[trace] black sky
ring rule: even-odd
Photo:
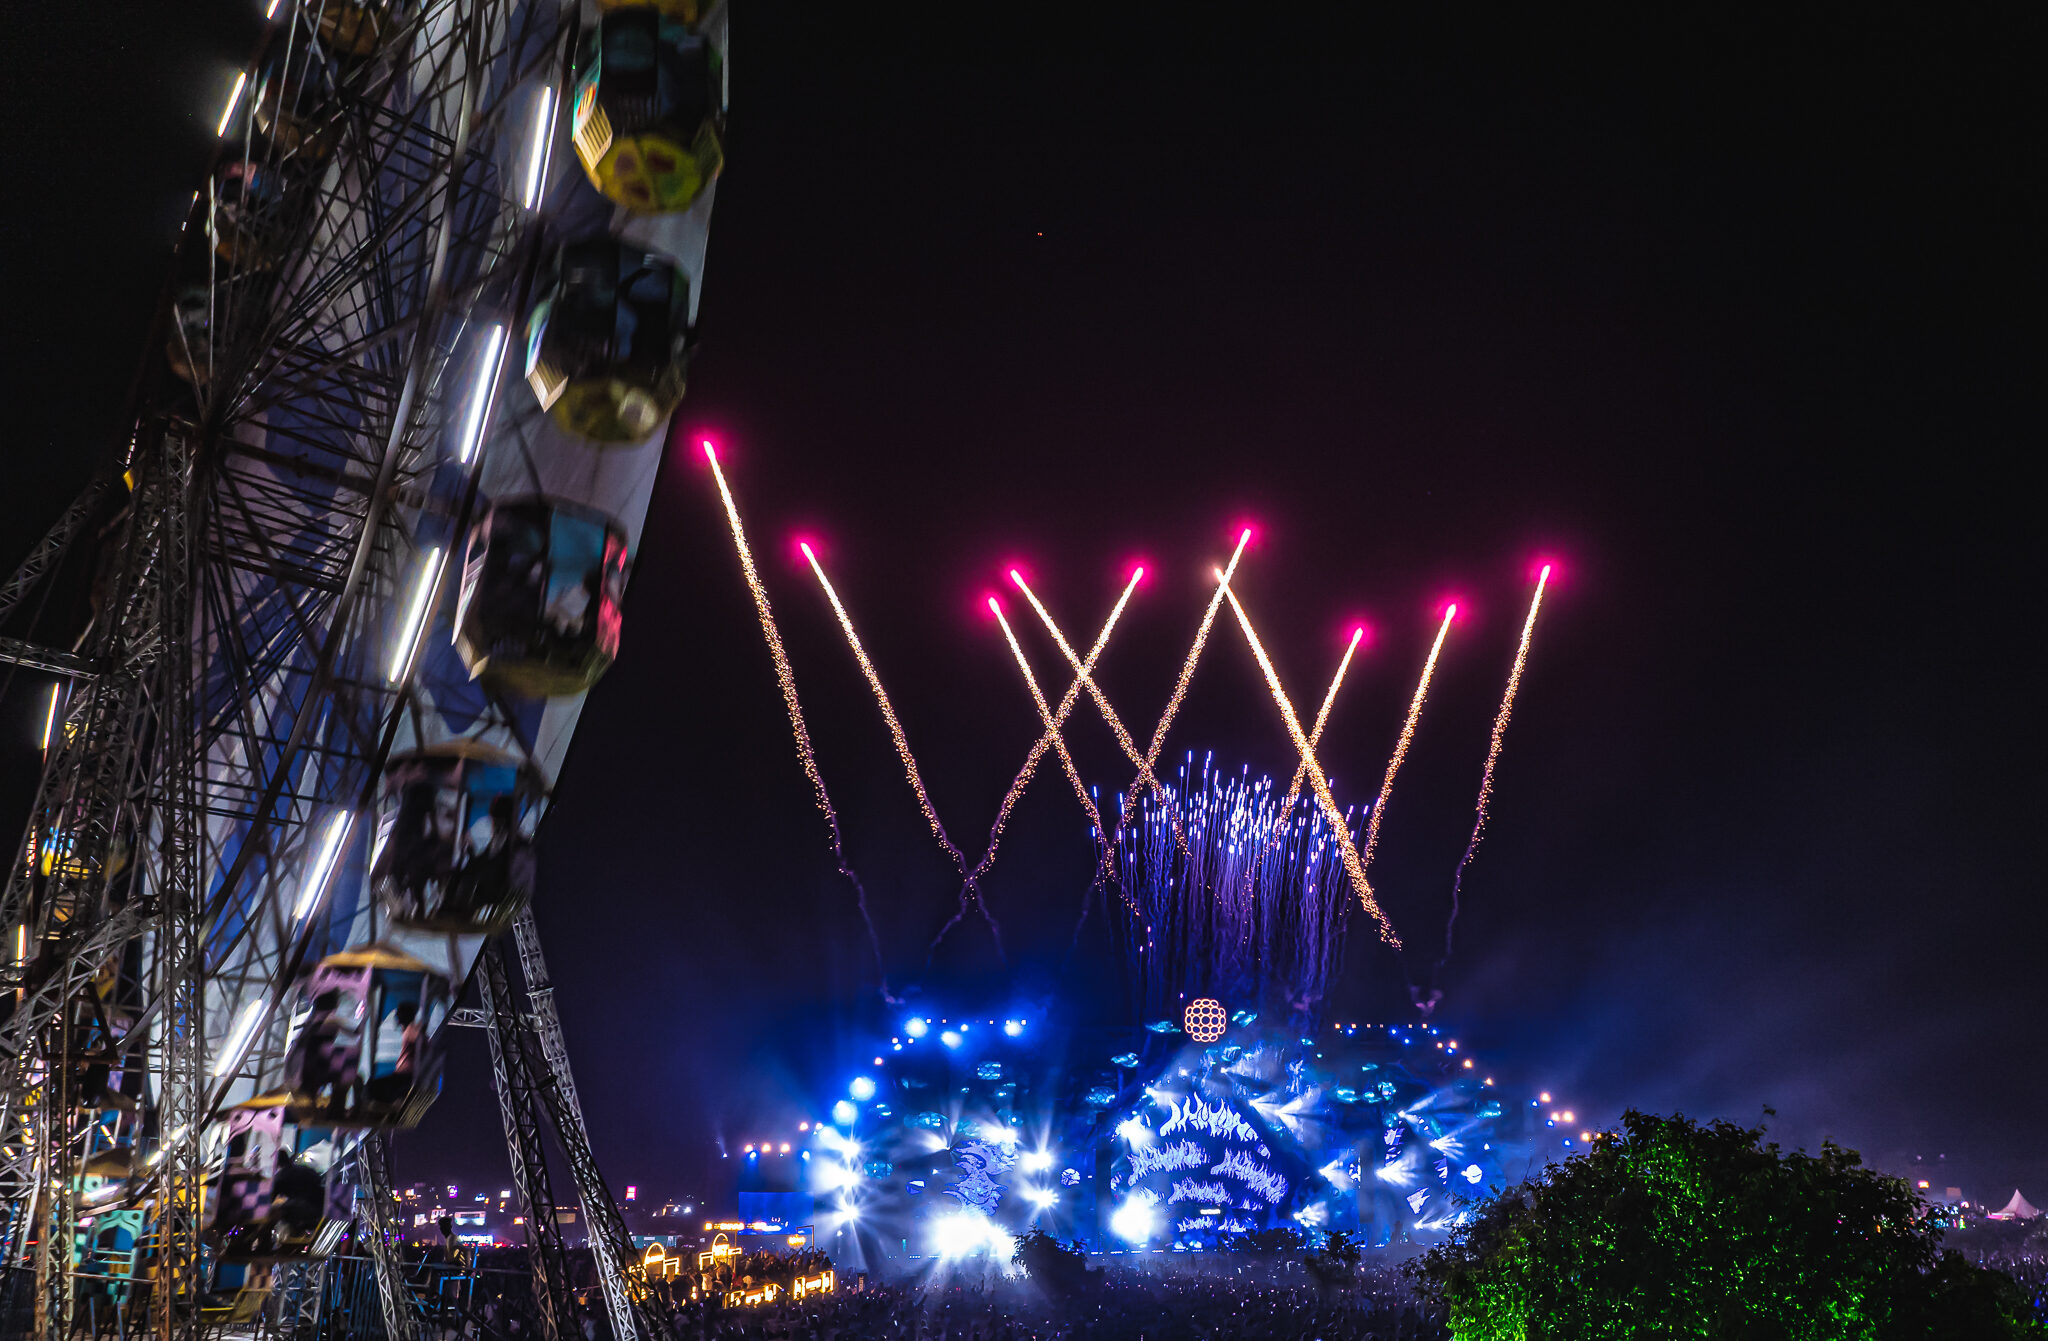
[[[923,949],[953,897],[827,609],[787,553],[795,534],[816,535],[893,693],[949,826],[974,850],[1034,729],[1033,710],[977,600],[1019,558],[1072,629],[1093,628],[1133,556],[1155,569],[1104,663],[1104,687],[1141,735],[1155,718],[1236,520],[1262,527],[1239,584],[1297,698],[1313,701],[1355,616],[1378,632],[1337,711],[1324,755],[1348,801],[1374,787],[1441,597],[1467,604],[1390,816],[1375,878],[1403,935],[1432,956],[1533,555],[1561,557],[1447,978],[1446,1018],[1505,1069],[1607,1116],[1628,1105],[1752,1119],[1769,1103],[1788,1142],[1831,1133],[1879,1157],[1946,1151],[1985,1196],[2048,1184],[2038,640],[2042,535],[2026,464],[2040,452],[2042,190],[2032,111],[2044,48],[2040,11],[2020,5],[1565,19],[1453,13],[1420,30],[1360,18],[1115,8],[1058,21],[1041,9],[832,7],[743,0],[734,20],[733,119],[685,427],[718,433],[761,552],[852,851],[876,901],[892,977],[942,994],[1061,993],[1080,1012],[1112,999],[1100,954],[1061,974],[1089,858],[1086,832],[1054,773],[1035,787],[989,893],[1016,972],[1000,975],[986,934],[958,932],[925,975]],[[828,858],[706,472],[681,445],[657,492],[629,598],[623,660],[591,699],[547,833],[541,910],[598,1150],[621,1182],[688,1181],[713,1135],[794,1112],[879,1007],[858,920]],[[16,302],[8,555],[23,549],[117,435],[116,412],[249,17],[222,5],[50,7],[27,14],[21,77],[4,95],[19,157],[7,248]],[[1240,639],[1221,625],[1172,746],[1280,772],[1293,760]],[[478,1045],[403,1162],[483,1178],[496,1125]],[[1354,923],[1340,1013],[1389,1019],[1402,999],[1397,962]],[[1105,793],[1127,783],[1105,731],[1080,713],[1076,751]],[[24,770],[30,698],[6,705]]]

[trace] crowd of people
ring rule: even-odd
[[[2009,1276],[2019,1285],[2039,1317],[2048,1320],[2048,1229],[2043,1229],[2019,1243],[1967,1254],[1977,1265],[1999,1271]]]
[[[1245,1338],[1249,1341],[1418,1341],[1449,1336],[1444,1324],[1389,1262],[1360,1266],[1354,1278],[1335,1286],[1304,1271],[1300,1263],[1233,1262],[1221,1256],[1208,1262],[1174,1261],[1157,1267],[1117,1265],[1090,1271],[1083,1289],[1051,1292],[1026,1276],[948,1274],[900,1282],[845,1281],[837,1292],[763,1307],[725,1308],[713,1301],[682,1302],[673,1307],[679,1333],[703,1341],[1204,1341]]]

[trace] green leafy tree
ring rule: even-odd
[[[2009,1279],[1938,1251],[1939,1230],[1925,1224],[1923,1205],[1904,1182],[1863,1167],[1857,1153],[1826,1142],[1817,1154],[1783,1152],[1757,1128],[1631,1113],[1588,1152],[1485,1204],[1449,1242],[1426,1253],[1412,1270],[1446,1305],[1458,1341],[1590,1341],[1594,1338],[1685,1337],[1732,1341],[1891,1341],[1895,1338],[2044,1338],[2048,1329],[2025,1316],[2025,1302]]]

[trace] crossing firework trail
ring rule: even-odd
[[[1523,627],[1502,700],[1494,722],[1475,809],[1475,822],[1467,847],[1455,871],[1451,907],[1446,927],[1443,955],[1436,963],[1439,970],[1452,953],[1455,925],[1459,915],[1463,875],[1474,857],[1486,823],[1497,763],[1528,654],[1534,629],[1551,566],[1546,563],[1541,571]]]
[[[1344,867],[1365,910],[1375,919],[1382,940],[1398,951],[1402,943],[1377,901],[1367,879],[1363,861],[1351,839],[1344,814],[1338,806],[1293,707],[1266,652],[1241,603],[1230,588],[1224,570],[1217,570],[1219,589],[1228,600],[1268,684],[1271,693],[1308,774],[1308,779],[1323,809],[1332,837],[1338,842]]]
[[[1414,692],[1405,721],[1388,764],[1379,793],[1368,817],[1366,838],[1361,863],[1368,869],[1376,848],[1382,820],[1397,774],[1409,751],[1439,655],[1457,608],[1454,602],[1447,607]]]
[[[1138,785],[1149,791],[1158,791],[1161,785],[1150,764],[1138,751],[1134,741],[1110,703],[1056,623],[1017,570],[1011,569],[1009,575],[1048,631],[1095,703],[1128,760],[1138,768]],[[1172,813],[1177,845],[1182,852],[1186,852],[1185,836],[1179,832],[1177,810]]]
[[[1045,728],[1046,735],[1051,737],[1065,772],[1084,810],[1089,817],[1098,848],[1098,874],[1106,878],[1111,874],[1111,862],[1099,812],[1071,757],[1052,712],[997,599],[991,595],[987,603],[1012,651]]]
[[[1221,572],[1219,586],[1205,610],[1174,687],[1143,757],[1144,768],[1147,773],[1155,768],[1166,736],[1185,698],[1194,672],[1229,584],[1252,533],[1248,526],[1242,531],[1231,557]],[[1144,793],[1136,783],[1126,791],[1120,810],[1116,838],[1120,838],[1134,808]]]
[[[1329,685],[1308,738],[1311,749],[1318,745],[1334,703],[1335,698],[1358,646],[1362,640],[1365,630],[1361,625],[1354,632]],[[1297,767],[1277,814],[1275,822],[1275,840],[1297,801],[1307,773],[1305,758]]]
[[[990,833],[986,851],[973,872],[978,881],[993,864],[1007,820],[1030,782],[1046,750],[1058,743],[1065,749],[1058,733],[1076,705],[1082,690],[1082,682],[1078,677],[1072,681],[1052,714],[1052,724],[1035,742],[1005,795]],[[1140,566],[1134,572],[1097,636],[1084,663],[1091,670],[1105,648],[1110,635],[1143,575],[1144,569]]]
[[[880,708],[908,782],[932,834],[953,863],[963,882],[958,913],[941,928],[940,940],[965,914],[970,900],[979,909],[996,940],[997,948],[1001,954],[1000,930],[982,898],[978,883],[963,853],[950,838],[936,812],[898,716],[849,615],[808,542],[799,544],[833,610],[850,648]]]
[[[845,855],[838,818],[818,765],[799,699],[792,668],[779,634],[766,589],[758,574],[735,501],[721,470],[713,444],[702,443],[726,512],[744,578],[752,597],[792,727],[801,766],[813,789],[815,802],[827,821],[831,847],[837,869],[851,885],[882,979],[882,995],[892,1003],[896,1000],[889,992],[878,934],[869,909],[864,886]]]

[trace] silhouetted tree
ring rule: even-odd
[[[1014,1265],[1021,1267],[1049,1296],[1070,1297],[1084,1290],[1087,1284],[1087,1269],[1085,1256],[1078,1246],[1064,1245],[1043,1229],[1034,1227],[1018,1238],[1012,1260]]]
[[[1351,1234],[1342,1231],[1334,1231],[1328,1235],[1321,1248],[1304,1259],[1306,1268],[1319,1284],[1328,1289],[1344,1288],[1355,1282],[1362,1255],[1361,1247]]]

